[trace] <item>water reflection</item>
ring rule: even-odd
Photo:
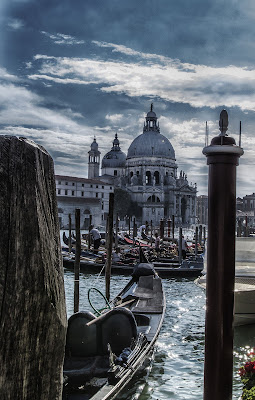
[[[203,396],[204,339],[205,297],[204,292],[194,284],[192,279],[173,279],[163,279],[167,303],[166,316],[157,344],[154,362],[148,378],[140,377],[127,388],[120,400],[150,400],[166,400],[170,399],[179,400],[202,400]],[[255,346],[255,325],[236,327],[234,341],[234,366],[233,399],[238,399],[241,393],[242,385],[237,371],[247,358],[247,352]],[[80,309],[88,309],[87,291],[91,287],[96,287],[104,292],[104,277],[91,274],[80,274]],[[67,311],[69,317],[73,312],[73,284],[74,277],[72,271],[65,270],[65,279]],[[113,299],[129,280],[129,276],[121,276],[113,275],[111,283],[111,295]],[[95,304],[101,300],[100,296],[94,298]]]

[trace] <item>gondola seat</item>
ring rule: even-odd
[[[130,346],[133,338],[136,338],[137,334],[137,327],[135,319],[130,310],[122,307],[111,310],[104,314],[91,325],[87,327],[87,323],[95,318],[94,314],[87,312],[80,312],[73,315],[69,318],[68,325],[66,343],[66,356],[73,357],[89,357],[108,354],[108,344],[110,344],[112,352],[119,356],[123,349]]]

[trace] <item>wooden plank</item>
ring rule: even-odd
[[[7,400],[19,399],[30,400],[61,399],[62,387],[62,370],[67,322],[65,304],[63,272],[60,242],[54,171],[53,161],[45,149],[23,138],[0,136],[0,221],[0,357],[0,398]]]

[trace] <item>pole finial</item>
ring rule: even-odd
[[[220,114],[219,126],[219,130],[221,131],[220,135],[222,136],[226,136],[226,133],[228,129],[228,114],[226,110],[224,109],[223,109]]]
[[[151,113],[153,110],[153,103],[151,103]]]

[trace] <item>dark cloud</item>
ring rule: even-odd
[[[118,0],[19,0],[3,0],[0,4],[0,45],[1,65],[6,71],[1,99],[5,106],[0,108],[0,120],[4,131],[15,132],[14,128],[48,147],[56,160],[59,174],[66,163],[73,174],[78,168],[74,160],[82,160],[87,145],[95,133],[100,139],[101,151],[110,147],[114,131],[118,130],[123,151],[127,151],[131,139],[141,133],[143,124],[142,116],[149,110],[150,102],[154,102],[156,112],[160,117],[161,130],[175,145],[178,165],[188,173],[188,178],[206,188],[206,161],[200,153],[204,144],[205,120],[209,121],[210,138],[218,133],[218,118],[222,108],[228,108],[230,123],[229,132],[238,138],[239,120],[243,121],[243,141],[248,147],[254,131],[255,113],[252,107],[254,92],[253,78],[218,75],[216,69],[210,81],[205,72],[200,76],[196,69],[197,65],[226,68],[230,65],[254,69],[255,8],[252,0],[237,1],[233,0],[180,0],[176,1],[162,0],[130,0],[126,2]],[[75,59],[99,60],[103,63],[115,62],[115,71],[126,63],[130,69],[120,83],[102,68],[94,74],[97,83],[80,84],[71,82],[73,78],[86,80],[89,70],[88,65],[85,74],[73,73],[72,66],[66,75],[61,70],[63,58],[71,62]],[[51,80],[42,78],[43,60],[33,58],[39,54],[54,58],[55,64],[61,68],[48,74]],[[157,77],[138,72],[139,67],[146,66],[156,69],[157,63],[160,67]],[[162,74],[172,60],[176,60],[176,66],[169,73],[177,74],[171,82]],[[181,85],[180,71],[190,73],[185,85]],[[242,181],[242,190],[248,187],[248,179]],[[70,82],[64,83],[56,80],[68,77]],[[247,169],[243,168],[239,176],[246,176]],[[192,154],[185,160],[188,146]],[[78,150],[82,142],[85,150]],[[251,154],[247,165],[253,160]],[[199,167],[195,166],[197,159]]]
[[[15,46],[19,58],[23,58],[19,51],[18,43],[23,43],[22,52],[26,57],[36,51],[45,49],[47,42],[45,38],[40,37],[39,31],[49,32],[53,34],[59,33],[73,36],[80,40],[90,41],[99,40],[121,44],[139,51],[155,53],[177,58],[182,61],[217,65],[242,64],[244,57],[247,64],[253,65],[253,41],[255,30],[255,26],[252,19],[254,15],[247,13],[247,9],[243,2],[216,0],[195,0],[191,1],[183,0],[172,2],[168,0],[155,1],[134,1],[124,2],[117,0],[104,1],[100,0],[78,0],[74,2],[70,0],[55,1],[47,0],[9,3],[7,15],[11,18],[19,20],[24,22],[24,28],[19,37],[15,37],[14,33],[9,33],[10,44]],[[74,54],[84,55],[82,47],[73,50]],[[54,46],[55,56],[60,51]]]

